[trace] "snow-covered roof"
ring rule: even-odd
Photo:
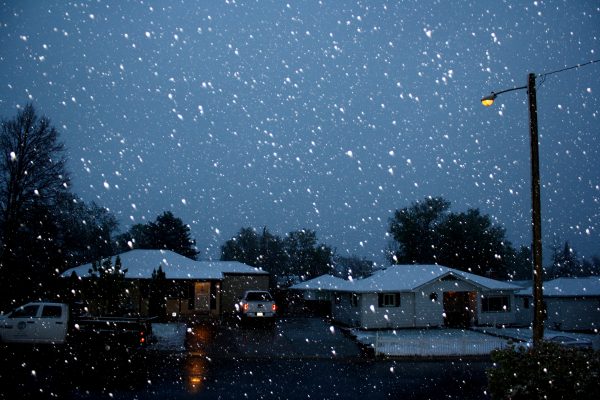
[[[167,279],[222,280],[225,274],[236,274],[259,275],[269,274],[268,272],[234,261],[196,261],[168,250],[145,250],[137,249],[119,254],[123,270],[128,269],[125,278],[130,279],[150,279],[154,270],[161,266]],[[93,265],[89,263],[78,267],[72,268],[62,273],[62,277],[68,277],[74,272],[81,277],[90,277],[89,271]],[[111,257],[114,266],[116,256]]]
[[[583,277],[569,278],[565,277],[559,278],[545,282],[543,282],[543,296],[548,297],[600,297],[600,276],[591,276],[589,277]],[[532,295],[532,287],[517,292],[520,295]]]
[[[519,286],[438,265],[395,265],[364,279],[348,281],[326,275],[291,287],[296,289],[349,291],[362,293],[391,291],[398,292],[414,291],[427,284],[450,275],[468,282],[477,286],[484,290],[493,290],[516,291],[522,288]],[[301,286],[308,283],[308,287]]]
[[[323,275],[318,277],[296,284],[290,287],[290,289],[301,290],[337,290],[343,287],[347,281],[341,278],[336,277],[331,275]]]
[[[532,286],[532,280],[509,280],[508,282],[515,285],[519,286],[522,288],[527,288]]]

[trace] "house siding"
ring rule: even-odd
[[[379,293],[365,293],[361,295],[362,302],[361,305],[361,318],[360,322],[361,326],[366,329],[389,328],[395,328],[410,327],[414,326],[414,294],[409,292],[407,293],[400,293],[400,307],[386,307],[388,306],[379,307]]]
[[[515,295],[515,323],[520,326],[531,326],[533,319],[533,300],[531,296],[525,296]],[[528,303],[528,307],[524,306]]]
[[[352,293],[346,292],[336,292],[332,299],[333,318],[337,321],[347,325],[368,329],[422,327],[435,327],[444,325],[444,292],[461,292],[472,293],[473,301],[469,306],[472,314],[471,323],[484,325],[511,324],[515,323],[516,316],[515,307],[515,297],[513,293],[498,291],[490,291],[482,292],[477,286],[465,281],[455,280],[438,280],[420,288],[418,292],[400,292],[400,307],[379,307],[379,293],[364,293],[358,294],[358,306],[353,306],[352,301]],[[508,311],[482,312],[482,298],[484,296],[508,296],[510,306]]]
[[[378,293],[365,293],[357,294],[358,298],[358,303],[355,307],[352,303],[352,293],[344,292],[337,292],[332,300],[333,318],[337,321],[349,326],[359,327],[366,329],[391,328],[411,327],[414,326],[414,297],[413,293],[400,293],[400,307],[379,307]]]
[[[478,324],[513,324],[516,317],[514,291],[521,290],[518,286],[437,265],[406,265],[387,268],[363,280],[351,281],[335,280],[336,289],[328,289],[334,277],[326,276],[316,278],[306,285],[313,285],[310,290],[314,290],[314,285],[324,291],[329,291],[334,294],[331,299],[332,317],[341,323],[366,329],[417,327],[433,327],[445,325],[453,327],[465,327]],[[303,291],[307,298],[315,293],[309,293],[299,284],[292,289]],[[380,306],[382,300],[388,304],[398,303],[395,296],[399,297],[401,303],[397,306]],[[506,297],[499,299],[482,300],[483,295]],[[359,295],[359,301],[353,300],[353,291]]]
[[[414,293],[416,314],[415,323],[416,327],[442,326],[444,322],[443,317],[443,292],[432,288],[426,288],[421,291]],[[437,300],[433,301],[430,298],[431,293],[437,293]]]
[[[547,318],[545,322],[545,326],[551,329],[574,330],[587,330],[598,329],[600,326],[600,297],[570,297],[566,298],[558,297],[547,297],[544,299],[547,309]]]
[[[469,293],[474,292],[478,293],[480,288],[468,282],[460,280],[446,280],[440,279],[427,285],[421,287],[419,291],[415,293],[416,307],[416,327],[444,326],[444,292],[465,292]],[[474,312],[473,324],[476,319],[477,312]],[[435,301],[431,299],[432,295],[436,297]]]
[[[358,302],[358,306],[353,306],[351,302],[352,297],[352,293],[344,292],[335,292],[331,298],[332,310],[332,317],[337,321],[349,326],[356,327],[360,327],[360,318],[362,306],[363,296],[359,294]]]

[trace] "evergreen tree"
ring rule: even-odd
[[[503,257],[506,251],[505,244],[505,232],[503,228],[493,225],[489,216],[480,214],[479,210],[470,209],[466,212],[460,213],[451,213],[436,227],[435,232],[436,261],[443,265],[473,273],[482,276],[487,276],[499,279],[506,279],[506,265]]]
[[[190,237],[190,227],[184,223],[181,219],[174,216],[172,212],[164,212],[162,215],[158,216],[154,222],[150,222],[144,225],[140,224],[135,225],[126,233],[118,236],[116,241],[118,246],[119,251],[126,251],[132,248],[149,249],[159,249],[170,250],[187,257],[196,260],[199,254],[196,248],[196,241]]]
[[[553,251],[552,264],[548,271],[548,278],[552,279],[562,277],[569,277],[584,276],[582,265],[577,256],[576,252],[571,247],[568,242],[565,242],[561,250],[557,245],[553,246],[552,251]]]
[[[506,246],[504,260],[507,266],[507,270],[508,278],[512,280],[533,280],[533,265],[531,249],[525,246],[521,246],[517,251],[511,246]]]
[[[244,228],[241,228],[238,234],[234,237],[226,242],[221,248],[221,261],[237,261],[252,266],[259,267],[259,263],[264,254],[261,254],[260,243],[261,241],[256,232],[253,228],[248,227]]]
[[[427,198],[422,202],[414,202],[411,206],[395,211],[394,216],[390,221],[389,232],[398,245],[397,253],[393,255],[394,261],[399,264],[430,264],[436,262],[436,245],[439,241],[436,233],[437,227],[445,218],[451,203],[440,197],[434,198]]]
[[[366,259],[355,256],[346,257],[340,256],[335,256],[334,261],[336,274],[344,278],[350,277],[357,278],[364,278],[370,276],[373,272],[374,263]]]
[[[117,255],[114,266],[110,257],[102,260],[93,262],[91,267],[88,272],[91,276],[89,282],[89,288],[85,298],[89,303],[94,305],[99,314],[110,316],[122,315],[130,309],[131,305],[131,300],[128,294],[128,286],[124,278],[128,269],[122,269],[120,257]]]
[[[116,252],[113,237],[119,226],[116,217],[105,208],[99,206],[93,202],[88,205],[82,200],[70,194],[65,194],[60,198],[57,210],[57,216],[60,228],[55,238],[60,245],[67,266],[80,265],[112,255]]]
[[[396,243],[392,244],[394,263],[427,264],[434,263],[477,274],[502,279],[509,277],[508,265],[515,260],[516,254],[510,243],[506,241],[504,228],[494,225],[490,217],[482,214],[476,209],[471,209],[461,213],[449,213],[450,203],[442,198],[426,198],[423,202],[415,202],[409,207],[396,211],[390,222],[389,232]]]
[[[317,276],[333,272],[333,252],[331,248],[325,245],[318,243],[316,233],[311,230],[300,230],[289,233],[284,240],[284,247],[288,257],[288,263],[287,270],[289,274],[300,276],[306,279],[311,279]]]
[[[167,285],[166,275],[161,266],[159,264],[158,270],[154,269],[152,274],[152,278],[149,289],[149,315],[158,317],[159,321],[164,321],[166,318],[166,307]]]

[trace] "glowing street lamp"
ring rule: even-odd
[[[533,328],[533,344],[535,349],[543,339],[544,325],[543,285],[542,249],[541,230],[541,212],[540,189],[539,156],[536,90],[536,75],[531,72],[528,76],[528,85],[504,90],[497,92],[493,92],[488,96],[481,99],[482,104],[487,107],[493,105],[495,98],[500,94],[516,90],[527,89],[529,101],[530,129],[531,161],[532,222],[533,237],[532,242],[533,264],[533,305],[534,309]]]
[[[530,122],[531,165],[532,217],[532,223],[533,237],[532,242],[533,264],[533,299],[534,307],[533,330],[533,339],[534,349],[542,341],[543,337],[544,327],[543,323],[545,311],[543,301],[543,292],[542,281],[543,277],[542,260],[540,185],[538,137],[537,108],[536,89],[536,75],[531,72],[528,76],[528,85],[508,89],[497,92],[493,92],[489,95],[482,98],[481,101],[482,105],[489,107],[493,105],[494,101],[499,94],[517,90],[526,89],[528,93]],[[600,58],[584,63],[541,74],[537,76],[542,78],[542,82],[549,75],[579,68],[588,65],[600,62]]]

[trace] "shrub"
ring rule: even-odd
[[[488,379],[488,388],[492,399],[596,399],[600,388],[600,352],[596,351],[561,347],[553,343],[543,342],[534,349],[518,349],[512,346],[506,349],[492,351],[491,355],[494,366],[487,371]]]

